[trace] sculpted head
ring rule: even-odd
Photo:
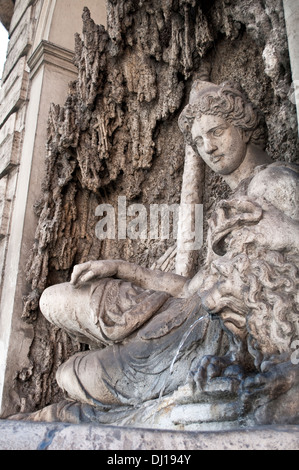
[[[196,81],[192,88],[189,102],[179,118],[179,126],[185,137],[186,142],[194,149],[214,172],[223,176],[231,174],[239,167],[245,158],[248,145],[252,144],[261,149],[265,150],[267,139],[267,129],[263,116],[246,97],[243,91],[237,85],[227,82],[220,85],[216,85],[208,82]]]

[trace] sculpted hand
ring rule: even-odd
[[[71,283],[74,287],[78,287],[97,277],[101,278],[110,277],[114,276],[117,272],[118,262],[113,260],[101,260],[97,261],[91,261],[75,266],[71,278]]]
[[[287,392],[295,384],[299,384],[299,369],[297,364],[295,365],[290,361],[271,365],[271,364],[262,372],[247,378],[242,385],[242,397],[243,401],[247,401],[253,404],[254,402],[260,406],[265,401],[275,398],[280,395]]]
[[[189,380],[195,383],[198,389],[202,390],[206,382],[214,378],[222,376],[241,378],[243,374],[241,367],[233,363],[229,354],[221,357],[209,355],[210,356],[204,356],[199,363],[198,367],[194,370],[190,372],[189,376]]]
[[[267,415],[268,419],[272,420],[271,416],[280,410],[288,410],[289,406],[293,417],[298,414],[298,399],[299,373],[298,365],[294,365],[289,361],[284,363],[274,365],[265,371],[252,376],[247,377],[242,384],[240,392],[240,397],[242,401],[242,407],[245,413],[256,412],[259,416]]]

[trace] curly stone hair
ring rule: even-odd
[[[255,367],[259,369],[263,361],[275,356],[281,356],[288,361],[292,351],[291,345],[294,340],[299,338],[299,306],[298,301],[299,273],[298,268],[299,256],[295,253],[282,253],[255,247],[252,252],[231,255],[219,258],[218,268],[222,266],[234,266],[234,280],[238,275],[244,286],[240,293],[240,297],[236,298],[234,294],[227,294],[221,299],[222,307],[226,308],[225,326],[227,322],[234,321],[234,312],[238,312],[242,315],[246,315],[246,324],[244,333],[246,329],[246,339],[242,340],[254,362]],[[222,278],[220,274],[215,284],[215,289],[221,283]],[[233,314],[230,318],[228,312],[229,308]],[[233,335],[237,339],[234,332],[229,328]]]
[[[190,97],[190,101],[181,114],[178,123],[187,143],[193,147],[191,131],[194,120],[204,115],[212,115],[221,117],[237,128],[241,129],[247,133],[250,137],[249,141],[264,150],[267,144],[268,133],[265,119],[260,110],[251,103],[238,83],[225,82],[218,86],[210,83],[197,80],[193,85]]]
[[[247,322],[249,335],[248,344],[251,354],[255,357],[255,361],[258,366],[266,357],[275,354],[291,354],[291,344],[294,339],[298,339],[299,331],[298,291],[299,285],[299,278],[298,265],[299,259],[298,254],[289,254],[270,251],[263,251],[259,257],[251,260],[250,267],[250,272],[247,276],[247,281],[249,288],[244,300],[250,311]]]

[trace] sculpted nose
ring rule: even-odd
[[[221,298],[220,292],[214,287],[204,292],[203,291],[201,298],[202,305],[205,310],[210,313],[214,313],[215,314],[218,310],[218,306],[220,302]]]
[[[207,155],[208,154],[212,154],[217,148],[217,147],[210,139],[206,139],[204,142],[204,149]]]

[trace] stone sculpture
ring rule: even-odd
[[[193,85],[189,102],[178,121],[186,140],[213,171],[222,176],[234,192],[229,199],[218,204],[209,223],[208,246],[206,262],[192,279],[170,273],[147,269],[120,260],[93,261],[74,267],[71,283],[50,287],[44,292],[40,304],[42,312],[49,321],[91,346],[91,350],[74,356],[59,368],[56,380],[68,396],[68,400],[27,416],[18,416],[17,419],[82,421],[91,419],[101,423],[137,423],[131,417],[139,406],[138,424],[147,422],[142,417],[143,404],[169,395],[189,380],[191,387],[190,402],[194,403],[218,377],[233,381],[237,386],[238,405],[242,404],[242,416],[249,416],[247,422],[260,423],[278,422],[299,423],[299,404],[298,400],[299,372],[293,346],[299,338],[298,293],[299,218],[298,191],[298,166],[285,163],[272,163],[265,151],[267,134],[263,116],[249,101],[239,86],[227,82],[219,85],[197,80]]]

